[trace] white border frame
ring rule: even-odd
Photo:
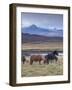
[[[16,59],[17,57],[16,62],[16,83],[31,83],[42,82],[46,82],[61,81],[67,81],[68,79],[68,49],[66,49],[68,46],[68,10],[58,9],[52,9],[44,8],[46,9],[42,8],[37,8],[31,7],[33,8],[29,7],[17,7],[16,10],[16,18],[17,22],[16,20],[17,23],[16,28],[17,26],[16,39],[17,40],[16,43],[17,43],[16,50]],[[46,13],[50,14],[48,13],[53,14],[63,14],[63,36],[64,34],[63,41],[63,55],[64,53],[63,62],[63,75],[53,76],[48,76],[34,77],[21,77],[21,12],[26,12],[41,13]]]

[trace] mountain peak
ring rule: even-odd
[[[35,24],[34,25],[33,23],[30,27],[31,28],[35,28],[33,29],[38,28]]]

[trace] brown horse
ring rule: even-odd
[[[34,61],[36,62],[40,62],[38,63],[41,64],[41,62],[43,59],[41,55],[32,55],[30,58],[30,64],[32,65]]]

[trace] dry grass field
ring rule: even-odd
[[[21,69],[21,74],[22,78],[24,75],[24,77],[37,76],[47,76],[51,75],[49,76],[56,75],[62,75],[63,73],[63,56],[58,56],[58,62],[57,63],[55,62],[47,64],[43,64],[43,62],[40,66],[39,63],[35,62],[31,65],[30,66],[29,62],[26,62],[24,65],[22,62]]]
[[[32,43],[26,43],[22,44],[22,50],[29,50],[33,49],[46,50],[51,50],[49,51],[53,50],[57,50],[62,51],[63,49],[63,43],[61,42],[46,42],[42,43],[34,43],[36,44]]]

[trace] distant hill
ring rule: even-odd
[[[55,28],[53,29],[48,29],[50,28],[47,29],[39,27],[38,27],[35,25],[31,25],[31,26],[20,29],[22,30],[22,33],[26,33],[39,35],[50,37],[63,37],[63,30],[60,30],[59,28],[59,30]]]
[[[58,42],[63,41],[63,37],[51,37],[39,35],[26,33],[22,33],[22,43],[39,43],[48,42],[52,42],[57,41]]]

